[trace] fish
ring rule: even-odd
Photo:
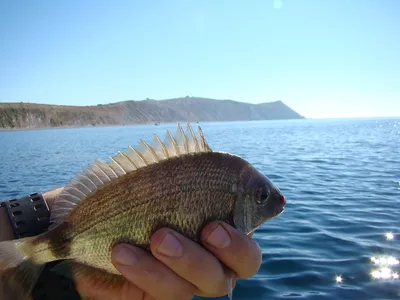
[[[199,244],[201,230],[208,223],[215,220],[224,221],[246,234],[253,232],[263,224],[281,214],[286,204],[286,198],[275,184],[245,159],[237,155],[221,151],[212,150],[205,138],[200,125],[196,134],[189,122],[185,131],[179,122],[174,136],[168,129],[163,141],[155,134],[151,143],[141,140],[137,148],[130,146],[123,152],[119,152],[107,162],[97,159],[72,179],[65,187],[53,204],[50,214],[50,225],[47,231],[39,235],[0,243],[0,294],[6,295],[2,299],[30,299],[32,290],[45,264],[60,260],[61,264],[70,268],[57,270],[61,274],[68,269],[72,278],[85,274],[112,286],[120,283],[123,277],[111,262],[111,249],[119,243],[128,243],[150,252],[150,237],[156,230],[167,226]],[[232,299],[232,273],[227,270],[226,277],[230,299]]]

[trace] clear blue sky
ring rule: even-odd
[[[0,102],[28,102],[79,105],[89,105],[127,100],[162,99],[189,95],[256,103],[281,100],[307,117],[400,116],[400,0],[283,0],[281,4],[276,0],[245,1],[241,0],[163,1],[120,1],[78,0],[58,1],[2,0],[0,4]]]

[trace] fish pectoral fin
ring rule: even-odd
[[[77,262],[73,260],[66,260],[54,266],[51,270],[61,275],[71,279],[75,282],[75,285],[78,292],[83,299],[90,299],[98,293],[100,295],[102,291],[108,290],[108,292],[116,289],[120,290],[125,282],[125,279],[120,275],[112,274],[103,270],[96,268]],[[88,292],[88,287],[90,288]]]

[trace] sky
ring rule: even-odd
[[[304,116],[310,118],[400,116],[400,0],[251,0],[206,0],[198,1],[176,0],[129,1],[81,0],[56,1],[2,0],[0,4],[0,102],[25,102],[70,105],[97,105],[127,100],[160,99],[190,96],[258,103],[280,100]]]

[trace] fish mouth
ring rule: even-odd
[[[286,203],[287,203],[286,198],[284,195],[280,194],[279,197],[279,202],[280,202],[275,213],[276,213],[276,216],[278,216],[283,213]]]
[[[279,216],[280,215],[284,212],[285,208],[282,206],[280,207],[278,207],[275,212],[275,217]]]
[[[256,225],[256,229],[261,226],[261,225],[267,221],[277,217],[283,213],[285,209],[284,210],[284,206],[280,206],[278,207],[273,211],[272,212],[269,218],[268,219],[263,221]]]
[[[276,199],[279,201],[275,202],[275,209],[274,214],[275,212],[275,217],[276,217],[283,213],[285,205],[286,205],[286,197],[280,193],[275,193],[274,195],[274,199]]]

